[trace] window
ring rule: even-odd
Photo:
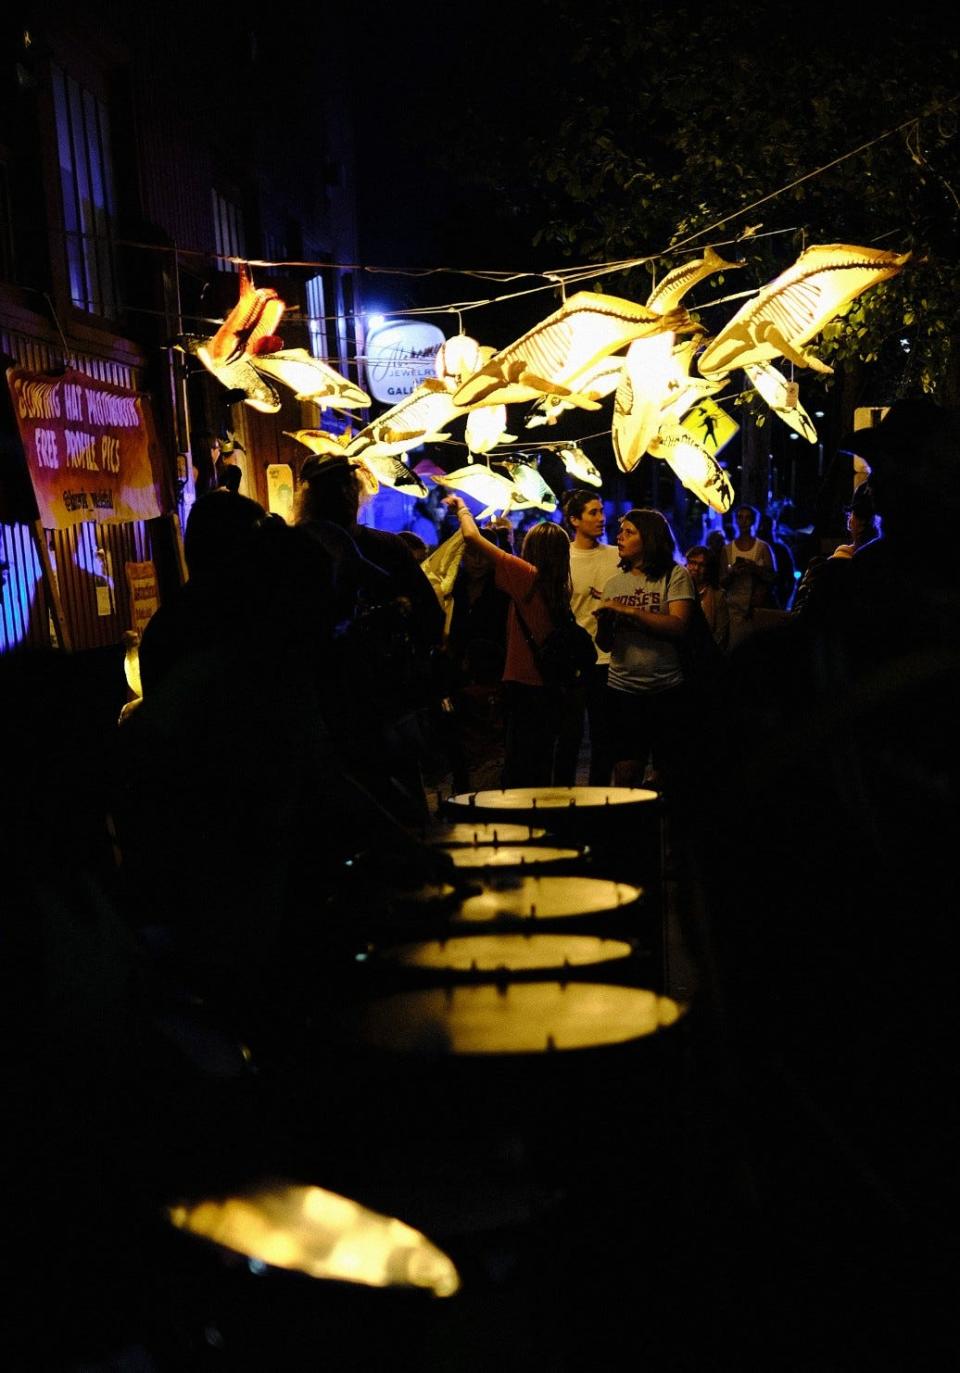
[[[108,117],[105,104],[54,64],[52,68],[54,108],[58,146],[68,282],[71,300],[78,308],[109,318],[117,314],[117,303],[112,241],[115,207]]]
[[[237,264],[226,261],[227,258],[246,258],[246,249],[241,210],[237,206],[214,189],[212,196],[216,251],[222,260],[218,263],[220,270],[236,272],[240,269]]]
[[[336,299],[326,273],[321,273],[307,280],[306,286],[307,323],[311,355],[327,361],[334,368],[339,368],[340,354],[335,306],[333,313],[328,313],[327,306],[328,298]]]

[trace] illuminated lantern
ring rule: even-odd
[[[476,340],[461,334],[445,341],[437,351],[435,365],[437,377],[442,380],[450,379],[459,383],[482,365],[482,350]]]
[[[467,447],[471,453],[483,454],[488,452],[499,444],[513,441],[514,436],[505,432],[507,420],[506,407],[502,405],[482,408],[469,413],[465,428],[465,436]]]
[[[651,293],[646,302],[648,308],[663,313],[677,308],[681,299],[693,286],[714,273],[743,267],[745,262],[726,262],[710,247],[706,248],[703,258],[685,263],[669,272]]]
[[[259,355],[250,360],[257,372],[292,389],[296,394],[296,399],[303,401],[311,400],[321,405],[339,409],[366,407],[372,403],[368,394],[320,359],[315,358],[303,348],[276,351],[267,356]]]
[[[453,399],[463,408],[534,400],[554,394],[583,409],[596,410],[599,404],[577,389],[600,360],[626,347],[632,340],[667,331],[687,330],[694,327],[683,309],[662,315],[632,301],[592,292],[578,292],[521,338],[493,356],[459,388]]]
[[[426,1290],[438,1297],[452,1296],[461,1285],[453,1262],[421,1233],[402,1222],[370,1210],[356,1202],[322,1188],[271,1180],[238,1195],[172,1206],[167,1214],[175,1227],[264,1264],[307,1274],[311,1277],[376,1287],[412,1287]]]
[[[622,471],[630,472],[637,466],[657,432],[661,422],[661,408],[675,373],[673,358],[673,333],[664,333],[650,338],[635,341],[630,345],[623,363],[621,380],[615,396],[612,438],[617,464]]]
[[[686,430],[677,425],[669,424],[664,426],[650,448],[651,454],[666,461],[685,488],[718,513],[724,513],[730,509],[734,498],[734,491],[728,475],[713,456]]]
[[[505,511],[516,502],[522,502],[522,494],[510,480],[493,472],[483,464],[473,463],[442,476],[432,476],[434,482],[469,496],[483,505],[484,509],[477,518],[481,519],[496,510]]]
[[[602,483],[601,473],[578,445],[573,444],[559,448],[557,453],[567,473],[572,477],[589,485],[600,487]]]
[[[797,399],[795,382],[792,386],[777,368],[768,363],[747,364],[744,370],[751,383],[766,403],[781,420],[811,444],[817,443],[817,432],[809,416]]]
[[[497,466],[503,468],[508,474],[521,495],[521,501],[514,500],[513,508],[536,508],[548,513],[555,511],[559,505],[556,494],[544,480],[533,462],[518,459],[498,462]]]
[[[614,392],[619,384],[623,359],[619,356],[609,356],[600,360],[583,375],[578,387],[578,394],[590,401],[598,402]],[[554,395],[547,395],[533,407],[533,412],[526,422],[526,428],[555,424],[559,415],[575,407],[575,403]]]
[[[390,455],[377,455],[368,450],[362,457],[354,460],[360,465],[367,468],[382,484],[396,490],[401,494],[417,499],[423,499],[429,495],[429,491],[419,476],[398,457]]]
[[[306,429],[295,431],[283,431],[285,435],[294,439],[309,449],[311,453],[317,456],[336,455],[347,456],[346,450],[351,438],[349,431],[345,435],[340,435],[321,430]]]
[[[240,295],[238,301],[214,336],[209,341],[208,352],[211,359],[215,364],[232,363],[257,350],[260,341],[276,334],[286,307],[272,288],[254,288],[246,269],[240,268]]]
[[[451,436],[438,432],[463,412],[455,404],[450,391],[442,381],[428,378],[409,395],[358,432],[348,448],[351,454],[362,454],[367,459],[374,457],[397,456],[425,442],[444,442]]]
[[[828,322],[868,288],[897,274],[911,255],[841,244],[811,246],[789,269],[763,288],[755,298],[747,303],[708,344],[699,358],[699,369],[706,377],[783,357],[794,363],[829,375],[833,370],[804,348]]]
[[[231,362],[218,362],[210,354],[206,339],[188,338],[183,341],[183,347],[194,355],[223,386],[230,390],[242,392],[244,402],[261,413],[277,413],[281,407],[280,398],[275,388],[256,371],[247,357]]]
[[[707,397],[723,389],[729,382],[724,378],[710,380],[697,375],[689,375],[694,354],[700,345],[700,338],[694,338],[674,347],[673,354],[674,375],[668,383],[666,395],[661,411],[661,420],[681,420],[688,411]]]

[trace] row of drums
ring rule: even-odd
[[[543,1309],[566,1284],[583,1284],[583,1255],[599,1242],[611,1271],[591,1273],[599,1305],[638,1261],[634,1228],[623,1223],[627,1207],[662,1195],[672,1152],[670,1098],[682,1073],[685,1010],[664,987],[660,801],[655,791],[578,787],[481,792],[449,797],[424,840],[449,857],[447,881],[400,892],[364,911],[335,1018],[324,1021],[294,1121],[285,1128],[284,1184],[274,1180],[254,1193],[179,1208],[174,1223],[264,1265],[377,1286],[458,1293],[459,1317],[412,1321],[406,1308],[357,1306],[358,1367],[372,1366],[399,1328],[430,1346],[430,1358],[415,1366],[460,1367],[460,1345],[481,1339],[492,1294],[521,1311]],[[260,1336],[246,1290],[229,1317],[251,1350]]]
[[[664,987],[660,798],[646,789],[573,787],[518,789],[451,796],[425,839],[452,860],[451,881],[395,896],[357,954],[357,981],[347,1036],[381,1110],[395,1111],[390,1158],[397,1163],[397,1138],[408,1139],[411,1151],[401,1170],[410,1181],[415,1222],[442,1236],[482,1224],[473,1195],[466,1209],[437,1207],[436,1178],[449,1175],[455,1157],[460,1181],[488,1170],[491,1160],[511,1159],[535,1190],[545,1184],[555,1192],[592,1173],[598,1158],[637,1154],[632,1122],[649,1140],[649,1120],[681,1050],[684,1009]],[[495,1225],[503,1212],[488,1189],[489,1223]]]

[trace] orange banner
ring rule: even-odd
[[[8,384],[43,527],[63,529],[91,519],[105,524],[153,518],[163,513],[160,488],[154,476],[157,447],[148,399],[73,370],[54,378],[15,367],[7,369]]]

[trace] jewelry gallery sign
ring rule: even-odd
[[[62,529],[90,520],[102,523],[127,522],[153,518],[164,512],[154,472],[156,443],[148,399],[70,369],[57,378],[13,367],[6,373],[16,419],[43,527]]]

